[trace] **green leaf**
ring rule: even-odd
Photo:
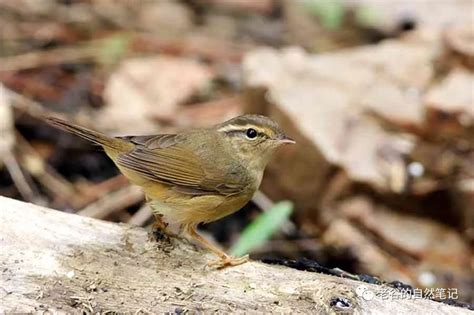
[[[98,58],[100,63],[104,65],[114,65],[118,63],[125,55],[127,51],[130,44],[131,40],[130,36],[126,34],[117,34],[109,37],[100,41],[98,45],[99,52]]]
[[[293,204],[289,201],[283,201],[276,204],[270,209],[259,216],[245,228],[236,244],[231,248],[231,254],[235,256],[241,256],[260,246],[266,242],[272,235],[289,217],[293,209]]]
[[[361,6],[356,9],[355,14],[355,18],[356,22],[359,26],[366,27],[375,27],[379,21],[379,17],[377,11],[376,11],[372,8],[365,6]]]
[[[327,28],[331,29],[335,29],[339,28],[342,24],[344,18],[345,12],[344,5],[338,0],[307,0],[303,3],[305,3],[307,10],[312,14],[318,17],[322,25]]]

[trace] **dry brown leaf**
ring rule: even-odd
[[[386,243],[412,256],[415,256],[423,260],[429,260],[460,269],[467,267],[469,258],[468,251],[468,246],[458,233],[454,230],[431,219],[418,217],[411,215],[389,210],[386,208],[372,205],[367,199],[354,197],[340,204],[340,208],[345,217],[355,220],[365,228],[380,237]]]
[[[235,96],[231,96],[216,100],[191,105],[183,107],[179,115],[176,119],[175,123],[179,126],[187,127],[191,126],[196,127],[206,127],[225,121],[242,113],[245,101],[241,95],[237,95]]]
[[[474,58],[474,29],[472,23],[469,23],[461,26],[459,25],[452,27],[448,28],[444,34],[445,39],[449,48],[457,52],[470,58]]]
[[[381,79],[367,90],[361,101],[364,106],[375,114],[390,122],[395,125],[402,126],[403,128],[407,128],[420,126],[423,122],[424,114],[420,105],[420,92],[418,88],[408,89],[402,89],[389,80]]]
[[[4,156],[6,152],[10,152],[13,148],[15,142],[14,129],[14,121],[13,110],[11,106],[10,100],[5,89],[1,83],[0,85],[0,157]],[[0,168],[2,165],[2,159],[0,159]]]
[[[180,105],[189,98],[209,86],[213,74],[209,68],[195,61],[188,59],[163,56],[126,60],[110,78],[105,89],[104,94],[107,105],[99,114],[98,120],[104,128],[109,128],[126,132],[152,132],[156,130],[156,120],[172,120]]]
[[[321,152],[325,159],[345,169],[353,180],[367,182],[379,188],[399,191],[401,186],[393,183],[393,165],[403,165],[403,157],[408,154],[413,146],[413,140],[404,136],[387,132],[377,121],[367,115],[368,110],[402,125],[418,125],[421,121],[422,104],[418,94],[429,85],[433,72],[430,61],[435,55],[435,50],[429,45],[389,41],[375,47],[365,47],[337,53],[314,56],[307,55],[298,49],[287,49],[280,52],[270,49],[261,49],[249,54],[244,61],[244,71],[247,85],[252,88],[263,87],[268,90],[267,99],[285,115],[290,122],[299,122],[290,129],[294,129],[311,142],[315,150]],[[387,102],[383,94],[388,90],[397,96],[386,105],[380,105],[380,102]],[[393,117],[394,110],[398,111],[398,116]],[[385,152],[390,152],[390,157],[386,156]]]
[[[389,255],[367,236],[360,231],[348,221],[344,219],[333,220],[323,235],[322,240],[324,244],[336,248],[350,249],[358,259],[361,266],[359,272],[382,276],[388,281],[395,280],[412,283],[412,279],[408,268],[403,267],[401,263]]]
[[[184,4],[176,1],[170,1],[163,0],[159,1],[145,2],[139,6],[139,15],[137,21],[137,27],[148,32],[152,32],[154,34],[162,34],[167,35],[176,34],[180,34],[191,31],[193,27],[193,15],[191,9]]]
[[[428,91],[424,99],[424,103],[426,107],[429,125],[433,127],[439,127],[457,132],[461,132],[463,128],[474,127],[474,75],[470,72],[463,69],[453,69],[443,81],[436,85]],[[455,129],[462,129],[457,131]]]
[[[327,231],[324,240],[329,241],[339,247],[347,247],[354,249],[364,266],[370,272],[376,272],[385,279],[397,279],[397,274],[401,271],[410,278],[409,283],[416,286],[449,287],[456,287],[467,296],[469,291],[469,286],[473,279],[470,264],[472,259],[468,242],[462,238],[461,234],[454,229],[428,218],[424,218],[396,211],[374,204],[365,197],[353,197],[339,203],[337,214],[345,218],[334,220],[334,222],[347,222],[345,226],[338,226],[337,230],[333,229]],[[370,246],[368,239],[375,240]],[[341,237],[336,241],[336,237]]]
[[[387,32],[392,32],[400,29],[403,25],[411,22],[418,26],[434,29],[440,29],[448,25],[455,23],[472,23],[472,0],[466,0],[441,1],[423,0],[410,1],[406,0],[387,0],[383,1],[377,0],[344,0],[343,2],[349,5],[362,9],[372,14],[371,26],[379,30]]]

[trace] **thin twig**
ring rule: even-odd
[[[269,198],[260,190],[258,190],[254,195],[252,199],[252,200],[263,212],[267,211],[273,207],[275,203]],[[281,225],[281,230],[284,234],[289,235],[294,234],[297,230],[297,228],[295,224],[289,220],[287,220]]]
[[[22,152],[22,158],[20,161],[21,165],[34,177],[40,182],[53,197],[63,200],[67,200],[71,203],[73,207],[79,206],[82,204],[81,199],[81,194],[76,190],[74,186],[47,164],[26,139],[23,138],[21,134],[17,132],[16,137],[18,145],[18,149]]]
[[[15,185],[22,196],[26,200],[34,203],[41,204],[45,204],[44,200],[38,195],[32,185],[31,180],[28,180],[25,175],[22,171],[17,160],[10,150],[3,153],[3,161],[8,170]]]
[[[129,182],[124,176],[120,174],[101,182],[97,184],[93,183],[92,185],[89,181],[81,181],[75,184],[76,189],[80,192],[81,196],[81,201],[77,208],[83,208],[114,191],[127,187],[131,184]]]
[[[3,152],[11,151],[15,145],[14,126],[14,117],[13,110],[11,104],[11,100],[4,87],[0,82],[0,156],[3,156]]]
[[[78,212],[79,215],[102,219],[106,218],[111,214],[132,205],[140,202],[144,199],[144,195],[141,189],[134,185],[130,185],[117,191],[107,194],[102,198],[83,209]]]
[[[147,221],[152,217],[152,213],[151,208],[148,204],[145,204],[127,221],[127,223],[138,226],[144,226]]]
[[[89,46],[85,46],[83,47],[77,47],[57,48],[44,51],[34,51],[19,55],[0,58],[0,72],[5,71],[16,71],[40,67],[57,64],[78,62],[92,60],[98,55],[97,48]]]
[[[25,112],[29,115],[33,117],[41,119],[42,118],[54,114],[54,112],[47,109],[40,103],[32,100],[12,90],[5,88],[5,92],[11,100],[11,105],[19,111],[21,112]]]
[[[95,200],[108,193],[125,187],[129,187],[130,183],[124,175],[120,174],[113,177],[103,181],[97,184],[91,185],[88,183],[85,185],[81,184],[80,187],[81,191],[90,196]]]
[[[12,106],[11,105],[12,101],[7,89],[0,84],[0,165],[4,163],[15,185],[19,192],[25,200],[35,202],[41,203],[42,201],[32,187],[32,183],[26,177],[22,171],[16,158],[13,153],[13,149],[16,139]]]
[[[274,203],[273,201],[260,190],[258,190],[254,195],[252,199],[252,200],[262,211],[266,211],[272,207],[273,207]]]

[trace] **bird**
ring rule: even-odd
[[[141,187],[151,207],[156,220],[155,225],[166,234],[171,235],[167,229],[168,224],[179,224],[184,232],[218,257],[216,261],[212,261],[207,265],[219,268],[239,265],[249,260],[248,255],[240,257],[232,257],[200,235],[196,229],[199,224],[212,222],[234,213],[248,203],[261,184],[265,168],[277,148],[285,144],[295,144],[293,140],[286,135],[275,121],[263,115],[245,114],[207,128],[195,128],[172,134],[165,134],[113,137],[97,131],[86,128],[59,118],[50,116],[44,118],[50,125],[76,135],[101,146],[125,177],[132,183]]]

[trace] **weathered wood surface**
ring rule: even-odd
[[[103,313],[110,311],[141,313],[176,312],[222,312],[245,311],[319,313],[345,312],[371,314],[435,314],[468,314],[467,310],[427,300],[393,299],[383,299],[380,295],[385,287],[365,284],[376,295],[372,300],[366,300],[358,296],[355,289],[363,283],[336,277],[255,262],[223,270],[210,270],[203,267],[210,257],[186,242],[175,240],[173,248],[167,248],[158,243],[149,241],[145,229],[110,223],[43,208],[34,205],[0,197],[0,238],[1,254],[0,313],[49,311],[69,313],[74,312]]]

